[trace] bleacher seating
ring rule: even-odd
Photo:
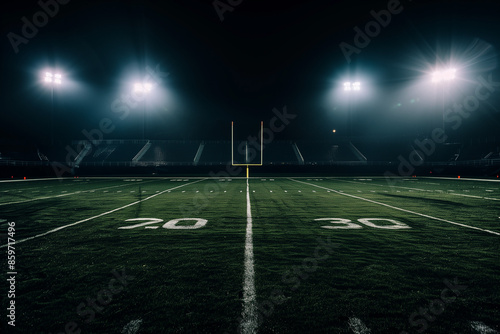
[[[339,142],[335,143],[321,142],[298,142],[297,145],[306,163],[330,163],[344,161],[359,161],[358,156],[357,158],[350,147],[348,142]]]
[[[3,160],[26,161],[39,161],[43,160],[43,154],[39,154],[40,152],[36,145],[25,143],[0,143],[0,158]]]
[[[152,141],[151,145],[145,154],[138,160],[142,162],[158,162],[163,161],[177,163],[192,163],[200,144],[199,142],[166,141]],[[137,154],[142,147],[137,150]]]
[[[197,165],[226,164],[231,162],[231,141],[155,141],[133,140],[108,140],[91,144],[84,141],[74,141],[66,143],[46,144],[35,144],[0,142],[0,161],[50,162],[73,163],[78,155],[78,165],[102,165],[116,163],[134,165],[168,164],[179,165]],[[389,141],[362,139],[351,140],[325,141],[300,141],[296,143],[289,141],[275,141],[264,145],[263,160],[264,165],[325,164],[350,163],[372,163],[397,162],[400,157],[407,158],[416,150],[420,152],[426,162],[433,163],[457,163],[475,161],[500,159],[500,145],[497,141],[484,143],[478,142],[434,144],[431,154],[427,154],[415,141]],[[248,163],[253,164],[260,163],[260,151],[258,147],[251,146],[250,162],[245,160],[245,142],[234,142],[234,162],[242,164]]]
[[[200,159],[200,163],[217,164],[226,164],[231,161],[231,141],[223,141],[221,142],[206,142],[204,146],[203,152]],[[237,145],[235,142],[235,153],[237,150]]]
[[[283,164],[297,164],[298,160],[296,155],[293,149],[291,142],[272,142],[265,145],[264,148],[264,163]],[[261,157],[258,157],[259,162]]]

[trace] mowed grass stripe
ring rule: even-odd
[[[30,240],[48,235],[69,227],[73,226],[95,219],[124,209],[135,205],[153,198],[163,194],[167,192],[189,185],[194,184],[205,180],[207,179],[202,179],[196,181],[185,184],[162,191],[146,198],[126,205],[106,212],[100,214],[92,217],[88,218],[66,225],[55,228],[44,233],[40,234],[20,240],[16,240],[16,244],[25,242]],[[8,247],[6,245],[2,245],[0,248]]]
[[[185,332],[202,333],[234,333],[239,329],[242,309],[242,288],[246,218],[246,196],[238,191],[245,186],[243,180],[235,184],[218,183],[206,181],[173,191],[145,202],[97,219],[89,224],[81,224],[54,234],[19,245],[21,254],[19,271],[25,274],[20,287],[24,292],[18,312],[24,332],[53,333],[62,332],[67,321],[74,320],[84,333],[119,333],[127,322],[142,318],[141,333]],[[78,316],[75,308],[88,297],[95,298],[99,290],[106,287],[111,277],[110,270],[124,268],[128,274],[136,277],[123,291],[115,295],[109,305],[101,305],[103,312],[96,312],[94,322],[84,323],[88,316]],[[162,227],[163,223],[180,217],[199,217],[208,220],[207,226],[197,229],[168,229]],[[163,219],[156,229],[139,228],[124,230],[119,227],[136,222],[126,222],[129,218],[152,217]],[[199,188],[204,195],[197,195],[191,190]],[[192,225],[192,222],[181,222],[180,225]],[[219,192],[209,193],[212,186]],[[185,206],[192,203],[198,206],[191,210],[191,206]]]
[[[83,193],[93,192],[98,191],[110,189],[124,187],[133,185],[138,184],[143,184],[153,182],[153,180],[149,181],[145,181],[127,184],[106,187],[86,190],[82,190],[70,193],[65,193],[57,195],[51,196],[47,196],[30,199],[18,201],[4,203],[0,203],[0,206],[12,205],[17,204],[32,202],[34,201],[50,199],[63,197],[75,195]]]
[[[396,210],[416,215],[426,218],[443,222],[467,228],[473,229],[492,234],[500,236],[500,233],[485,229],[460,223],[455,222],[448,220],[432,216],[401,208],[384,203],[365,198],[341,192],[335,190],[310,183],[297,180],[290,178],[289,180],[300,183],[330,191],[340,195],[349,197],[360,200],[387,207]]]
[[[34,180],[19,180],[23,182],[4,183],[0,183],[0,192],[6,193],[18,191],[26,191],[34,189],[43,190],[47,192],[51,191],[48,189],[59,188],[78,187],[82,187],[82,185],[89,185],[91,184],[95,186],[96,183],[102,184],[111,183],[115,183],[116,180],[112,178],[104,179],[100,179],[84,178],[80,179],[68,178],[63,178],[59,179],[52,179],[36,180],[36,182],[23,183],[26,182]]]
[[[339,181],[341,182],[371,186],[382,187],[388,189],[402,189],[422,192],[456,194],[454,191],[460,192],[461,191],[479,195],[477,198],[491,199],[480,195],[486,194],[485,192],[489,195],[495,194],[494,191],[500,192],[500,188],[497,180],[482,180],[485,181],[490,181],[492,184],[487,188],[492,188],[494,189],[487,190],[486,184],[479,182],[470,182],[473,181],[480,181],[476,179],[442,179],[446,182],[436,183],[430,183],[428,179],[415,178],[411,179],[402,178],[389,180],[378,177],[372,177],[370,178],[351,178],[347,179],[343,178],[326,178],[329,180]],[[395,185],[398,184],[406,184],[409,186]],[[495,198],[492,200],[499,200],[500,198]],[[420,188],[413,187],[418,185]]]
[[[256,185],[252,200],[255,221],[254,232],[256,279],[259,307],[263,320],[259,325],[259,332],[300,332],[349,333],[348,319],[356,317],[375,333],[399,333],[406,329],[410,334],[417,330],[409,321],[410,316],[433,301],[446,286],[442,280],[457,278],[469,286],[466,295],[457,297],[455,302],[429,326],[429,331],[437,333],[450,333],[466,326],[471,319],[480,319],[491,325],[498,317],[492,304],[499,297],[491,295],[490,286],[496,282],[498,270],[495,261],[498,248],[494,237],[482,232],[469,233],[466,229],[425,219],[411,214],[357,200],[321,189],[314,193],[302,184],[285,180],[281,183]],[[335,217],[348,219],[354,222],[359,218],[371,217],[390,218],[408,224],[412,229],[392,230],[372,228],[330,230],[321,228],[326,222],[315,222],[314,218]],[[318,245],[318,236],[324,241],[330,239],[340,246],[326,259],[314,262],[314,250]],[[273,191],[279,187],[287,189],[288,193]],[[431,221],[436,228],[428,228]]]
[[[490,197],[482,198],[487,194],[494,197],[500,195],[500,188],[492,187],[481,187],[486,184],[467,181],[463,183],[461,179],[443,180],[438,184],[428,182],[428,180],[410,179],[402,179],[389,185],[383,178],[374,177],[370,179],[350,179],[364,182],[349,182],[349,178],[341,179],[329,179],[330,183],[314,183],[348,193],[360,193],[359,196],[414,211],[419,212],[465,224],[479,227],[485,229],[500,232],[500,226],[498,222],[498,206],[494,198],[490,201]],[[421,188],[424,191],[418,191],[414,188],[406,190],[401,187],[394,187],[394,184],[401,184]]]

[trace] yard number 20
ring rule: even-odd
[[[163,225],[163,228],[168,229],[196,229],[204,227],[207,223],[207,219],[195,218],[181,218],[179,219],[174,219],[169,221]],[[144,221],[138,224],[120,227],[117,229],[132,229],[140,227],[145,226],[146,229],[156,229],[160,226],[148,226],[154,224],[162,223],[163,221],[162,219],[152,218],[136,218],[132,219],[129,219],[125,222],[140,221]],[[195,225],[179,225],[177,224],[182,221],[195,221]]]

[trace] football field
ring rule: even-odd
[[[2,250],[2,333],[314,333],[497,333],[500,329],[500,182],[493,180],[431,178],[317,177],[263,178],[79,178],[9,181],[0,181],[0,246]]]

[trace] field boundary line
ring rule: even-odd
[[[53,196],[48,196],[19,201],[3,203],[0,203],[0,206],[4,206],[9,205],[18,204],[36,201],[41,200],[56,198],[74,195],[77,194],[85,193],[89,192],[102,190],[128,186],[139,184],[145,184],[143,183],[154,182],[152,181],[146,181],[142,182],[139,182],[126,184],[122,185],[106,187],[87,190],[84,190],[71,193],[67,193]]]
[[[454,180],[461,181],[459,180],[469,181],[491,182],[500,182],[500,180],[494,179],[483,179],[469,178],[465,178],[461,177],[460,180],[459,178],[443,177],[432,177],[423,176],[416,178],[429,179],[439,179],[450,180]]]
[[[484,200],[487,200],[500,201],[500,199],[495,198],[487,197],[472,195],[453,193],[447,193],[445,194],[451,195],[467,197]],[[334,179],[328,178],[326,179],[333,180],[348,183],[359,184],[363,184],[372,186],[376,186],[384,188],[388,187],[386,186],[377,184],[373,184],[359,181],[353,181],[338,179]],[[445,192],[445,191],[429,190],[399,186],[388,186],[391,187],[405,189],[419,191],[423,192],[438,193]]]
[[[477,227],[451,221],[431,216],[413,211],[397,207],[387,204],[368,199],[361,197],[345,193],[340,192],[332,189],[320,186],[314,184],[296,180],[289,178],[289,180],[300,183],[323,189],[333,192],[340,195],[349,197],[361,200],[375,204],[383,206],[396,210],[412,214],[431,219],[467,228],[473,229],[492,234],[499,235],[500,237],[500,232],[496,232],[484,229]]]
[[[255,277],[253,243],[252,220],[249,185],[249,182],[247,178],[247,189],[246,193],[247,209],[247,224],[246,229],[245,252],[244,266],[245,268],[243,282],[243,307],[241,325],[241,333],[256,333],[258,321],[257,322],[256,300]]]
[[[126,205],[100,214],[95,216],[66,225],[62,226],[56,228],[40,234],[20,240],[16,240],[16,244],[20,243],[51,234],[66,228],[70,227],[101,217],[121,210],[132,206],[148,200],[165,193],[182,187],[200,182],[205,180],[207,178],[192,182],[175,187],[165,190],[153,195],[146,198]],[[7,247],[7,244],[0,246],[0,248]]]
[[[25,179],[7,180],[0,180],[0,183],[5,183],[24,182],[40,181],[59,180],[71,180],[74,178],[70,178],[69,177],[65,178],[45,178],[33,179],[29,179],[23,180]]]

